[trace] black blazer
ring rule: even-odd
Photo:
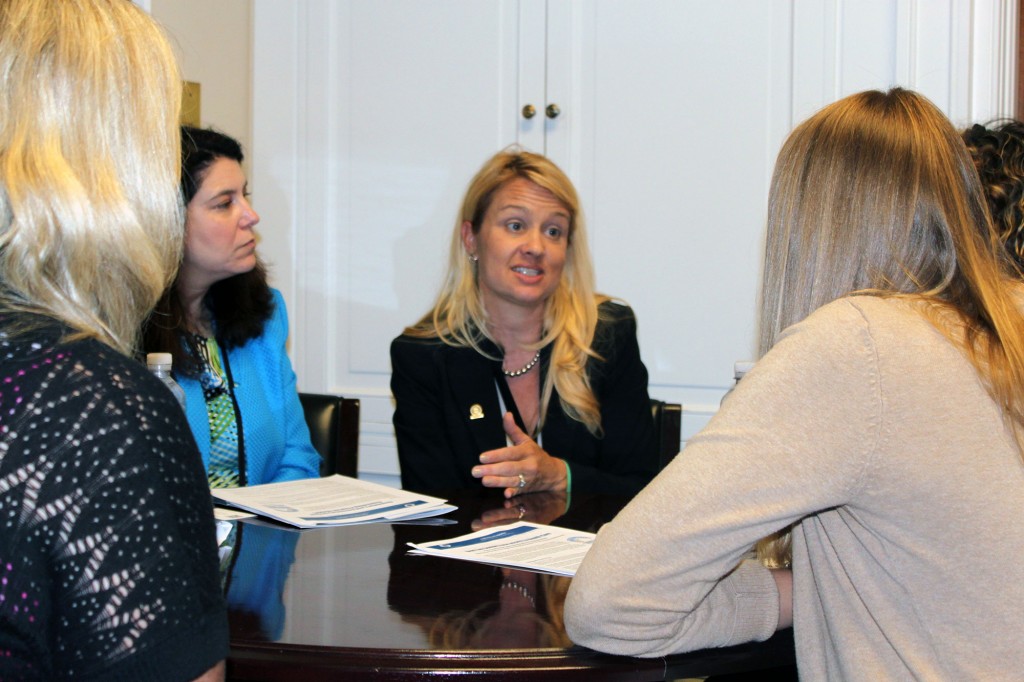
[[[391,344],[392,377],[391,388],[396,401],[394,417],[403,488],[419,492],[440,492],[481,487],[480,481],[470,475],[482,452],[507,446],[495,380],[500,364],[468,348],[455,348],[435,339],[418,339],[402,335]],[[570,465],[573,491],[634,495],[658,472],[658,456],[649,396],[647,391],[648,373],[639,356],[634,313],[628,306],[608,302],[601,304],[602,321],[597,325],[593,348],[604,360],[589,359],[587,367],[593,389],[601,408],[603,436],[593,437],[583,424],[566,416],[556,393],[552,396],[542,431],[542,448],[553,456],[566,460]],[[540,369],[546,375],[550,357],[550,346],[542,350]],[[501,356],[499,349],[490,346],[496,358]]]

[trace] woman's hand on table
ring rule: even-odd
[[[473,521],[471,526],[474,531],[494,526],[512,523],[521,520],[544,525],[548,524],[563,515],[566,510],[567,495],[563,492],[542,492],[518,496],[514,499],[505,500],[503,507],[485,511],[480,518]]]
[[[481,479],[485,487],[503,487],[505,498],[511,498],[528,492],[549,491],[563,492],[567,489],[567,467],[565,462],[548,454],[532,439],[519,428],[510,412],[506,412],[503,418],[504,429],[513,445],[481,453],[480,458],[481,464],[473,468],[472,475]]]

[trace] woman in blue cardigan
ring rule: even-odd
[[[264,268],[256,254],[255,226],[260,218],[249,203],[241,147],[236,140],[212,130],[182,127],[182,192],[186,207],[186,242],[180,271],[144,327],[144,344],[147,352],[172,352],[174,375],[186,392],[186,412],[213,487],[251,485],[319,476],[320,458],[312,446],[296,389],[296,379],[285,350],[288,328],[287,315],[281,294],[268,286]]]

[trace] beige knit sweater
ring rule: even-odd
[[[800,676],[810,680],[979,679],[1023,679],[1024,671],[1024,465],[997,408],[962,355],[907,300],[861,296],[831,303],[790,329],[729,396],[719,412],[676,459],[601,532],[572,583],[565,608],[566,626],[574,642],[611,653],[652,656],[768,638],[777,627],[778,595],[769,571],[751,561],[736,565],[756,540],[794,521],[794,623]]]

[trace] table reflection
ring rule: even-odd
[[[424,646],[431,649],[457,650],[534,648],[564,648],[572,645],[563,628],[562,609],[570,579],[446,558],[408,555],[408,543],[423,543],[522,520],[594,532],[626,503],[622,498],[580,497],[566,510],[567,497],[562,493],[543,492],[508,500],[490,495],[461,494],[458,499],[459,510],[448,515],[456,524],[442,527],[408,524],[392,524],[394,537],[389,558],[388,607],[403,616],[403,622],[414,623],[426,634]]]
[[[570,578],[513,569],[501,568],[502,580],[495,599],[468,611],[451,611],[436,618],[429,631],[429,642],[433,649],[457,649],[564,648],[573,645],[565,633],[562,617],[562,610]]]
[[[226,572],[223,580],[228,608],[236,622],[247,621],[245,629],[251,636],[271,641],[281,638],[286,618],[286,610],[282,596],[295,556],[299,533],[288,531],[275,526],[262,525],[258,522],[234,521],[228,538],[221,546],[230,553],[226,561],[221,560]]]
[[[562,610],[570,578],[438,557],[410,555],[407,544],[447,539],[485,527],[526,519],[594,533],[620,510],[627,500],[602,496],[574,496],[567,511],[565,497],[545,492],[506,502],[495,490],[444,496],[459,507],[441,522],[380,524],[301,530],[257,520],[240,520],[225,577],[231,635],[228,677],[237,680],[362,679],[375,674],[385,679],[418,679],[430,671],[475,678],[519,680],[530,678],[598,679],[607,674],[623,680],[660,680],[667,670],[705,674],[760,666],[767,660],[792,661],[792,639],[769,651],[755,644],[731,653],[725,650],[681,657],[677,661],[612,657],[573,646],[565,633]]]

